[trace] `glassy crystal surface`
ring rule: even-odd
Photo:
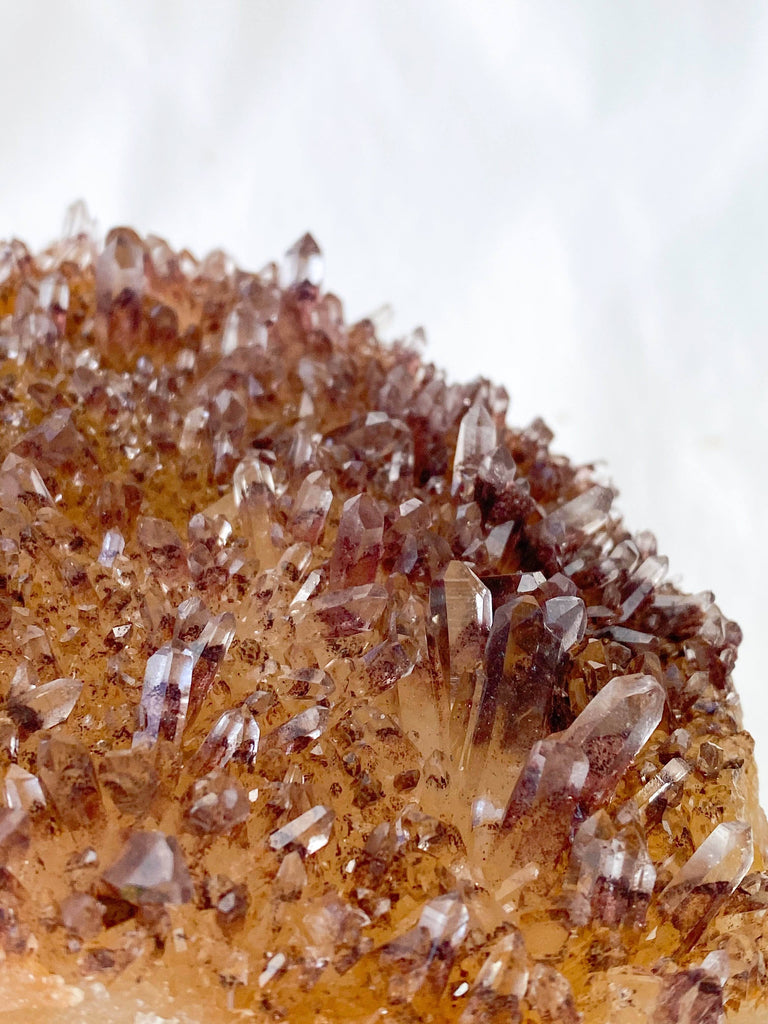
[[[137,747],[155,744],[162,735],[173,743],[180,744],[187,718],[195,659],[191,650],[166,644],[147,660],[139,713],[139,727],[133,737],[133,745]]]
[[[103,879],[128,902],[140,904],[176,904],[188,902],[193,897],[193,885],[177,840],[158,832],[137,831],[130,834],[118,858],[103,874]]]
[[[62,241],[35,255],[17,241],[0,248],[0,994],[11,1024],[36,1018],[57,1024],[237,1021],[337,1024],[762,1024],[767,1014],[768,829],[757,800],[755,765],[732,680],[741,634],[708,593],[683,594],[650,532],[630,535],[614,505],[615,491],[593,471],[552,452],[553,435],[540,419],[521,429],[506,423],[508,394],[484,379],[456,385],[424,358],[421,331],[386,346],[377,337],[381,317],[349,323],[338,298],[324,289],[322,252],[309,234],[258,274],[240,268],[221,250],[201,257],[118,226],[101,241],[84,209],[77,209]]]

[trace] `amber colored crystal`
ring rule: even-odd
[[[552,434],[540,420],[521,430],[506,424],[507,393],[485,380],[454,386],[420,354],[421,334],[384,346],[370,320],[347,324],[340,301],[323,287],[323,253],[309,234],[257,275],[240,269],[221,251],[201,259],[120,226],[99,242],[84,207],[76,207],[62,240],[36,255],[16,241],[0,246],[0,989],[4,1022],[26,1024],[32,1014],[53,1024],[242,1021],[313,1024],[754,1024],[768,1019],[768,852],[752,751],[731,678],[741,634],[707,594],[681,594],[648,532],[631,536],[614,508],[615,489],[550,450]]]

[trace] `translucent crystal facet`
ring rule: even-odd
[[[716,827],[674,876],[662,893],[660,899],[661,906],[680,933],[682,941],[689,942],[699,936],[710,920],[747,874],[754,858],[752,828],[745,822],[723,822]]]
[[[368,495],[363,493],[349,499],[343,506],[334,550],[331,558],[329,570],[331,584],[337,587],[357,587],[374,582],[382,551],[384,518],[375,501]]]
[[[453,463],[452,490],[454,494],[470,493],[484,457],[490,454],[496,446],[496,426],[485,403],[478,397],[467,411],[460,422]]]
[[[139,832],[131,832],[119,857],[104,873],[103,879],[128,902],[143,904],[179,904],[189,902],[194,892],[190,876],[177,841],[174,837],[157,832]]]
[[[146,668],[139,712],[139,727],[133,737],[133,746],[154,745],[161,736],[180,745],[187,717],[195,658],[191,650],[175,648],[169,644],[164,646],[149,658]]]

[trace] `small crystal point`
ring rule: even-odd
[[[430,901],[424,905],[416,926],[386,944],[379,952],[380,961],[395,968],[390,975],[389,996],[393,1003],[412,1002],[422,990],[438,996],[446,986],[448,972],[466,936],[469,925],[469,912],[459,892],[449,892]]]
[[[596,485],[549,513],[536,530],[536,535],[562,552],[572,552],[586,539],[594,535],[607,522],[614,494],[612,489]]]
[[[198,637],[186,646],[194,659],[194,665],[190,687],[187,721],[191,723],[195,720],[233,640],[236,630],[236,621],[232,612],[223,612],[220,616],[206,617],[205,624]]]
[[[104,872],[103,879],[111,886],[128,902],[139,904],[180,904],[189,902],[194,896],[193,885],[180,848],[175,838],[156,831],[137,831],[131,833],[117,861]]]
[[[3,863],[0,867],[4,866],[6,856],[13,850],[25,850],[29,844],[30,838],[30,823],[28,814],[23,808],[0,807],[0,857]]]
[[[133,747],[153,746],[161,736],[178,745],[181,741],[187,717],[195,658],[193,653],[188,649],[166,644],[148,659],[139,709],[139,727],[133,737]]]
[[[459,947],[466,937],[469,926],[469,913],[460,893],[451,892],[432,900],[424,906],[419,918],[418,927],[426,930],[434,944],[446,942],[455,949]]]
[[[75,707],[84,685],[81,680],[71,677],[63,677],[43,685],[35,687],[7,705],[7,712],[25,733],[29,733],[52,728],[67,720]]]
[[[581,747],[561,734],[540,740],[535,743],[510,797],[503,815],[501,830],[494,845],[496,851],[486,867],[492,881],[500,881],[515,867],[531,862],[538,864],[555,862],[568,844],[579,803],[590,769],[588,757]]]
[[[107,531],[104,536],[98,562],[106,568],[111,568],[114,564],[117,558],[123,553],[125,545],[125,541],[119,530],[113,529]]]
[[[87,748],[77,741],[54,736],[44,736],[38,745],[37,768],[40,779],[62,823],[71,828],[86,827],[94,824],[101,818],[102,810],[101,798],[94,768]]]
[[[305,283],[318,287],[322,284],[324,272],[324,260],[320,248],[310,233],[306,233],[286,252],[281,269],[281,283],[287,288],[298,286]]]
[[[470,990],[466,1006],[459,1020],[459,1024],[484,1024],[488,1021],[504,1021],[508,1024],[521,1024],[521,1003],[527,991],[530,973],[530,965],[521,933],[515,931],[502,937],[493,945]]]
[[[583,599],[577,596],[557,596],[546,601],[544,605],[544,621],[548,627],[559,639],[563,653],[568,651],[582,640],[587,624],[587,611]]]
[[[96,261],[96,289],[99,306],[108,309],[111,302],[126,290],[141,295],[144,289],[144,246],[136,233],[129,228],[119,227],[111,230],[107,235],[104,248]]]
[[[105,912],[105,906],[85,892],[75,892],[62,901],[59,910],[61,924],[68,932],[83,940],[93,939],[100,933]]]
[[[459,428],[454,456],[451,488],[453,495],[472,495],[474,491],[475,481],[484,459],[495,450],[497,438],[497,428],[485,403],[479,395],[462,418]]]
[[[598,920],[610,927],[643,925],[656,878],[656,870],[648,851],[643,831],[632,822],[622,829],[617,829],[604,810],[594,814],[580,825],[575,834],[571,851],[571,878],[575,892],[570,911],[571,921],[585,926],[590,920]]]
[[[335,588],[356,587],[374,582],[382,553],[384,517],[375,500],[365,493],[361,493],[346,501],[343,506],[335,545],[330,563],[330,583]]]
[[[257,755],[260,737],[260,727],[247,707],[239,707],[224,711],[216,721],[207,735],[193,761],[194,767],[206,771],[224,768],[239,752],[247,763],[251,763]]]
[[[89,211],[86,203],[82,198],[74,201],[66,208],[62,229],[62,237],[66,239],[73,239],[83,235],[92,237],[96,235],[97,227],[96,222]]]
[[[10,764],[6,770],[4,782],[4,791],[5,803],[9,808],[34,813],[46,807],[46,800],[38,777],[15,764]]]
[[[146,751],[142,749],[130,749],[109,751],[98,765],[98,775],[101,788],[107,793],[120,812],[131,815],[143,813],[150,807],[159,787],[159,776]]]
[[[475,574],[469,566],[459,561],[451,561],[447,567],[442,579],[432,587],[430,598],[430,612],[437,618],[442,636],[439,642],[439,650],[454,700],[463,680],[469,675],[473,675],[481,663],[491,625],[492,613],[491,593]]]
[[[280,851],[287,847],[297,848],[310,855],[323,848],[329,841],[335,816],[332,810],[322,805],[316,805],[271,834],[269,838],[269,845],[273,850]]]
[[[387,601],[387,591],[382,585],[372,583],[329,592],[311,600],[311,609],[328,631],[337,636],[350,635],[368,630],[379,620],[386,607]]]
[[[204,777],[195,781],[190,788],[185,799],[186,806],[184,817],[187,828],[198,835],[227,833],[247,819],[250,811],[250,806],[247,795],[241,784],[235,779],[218,770],[214,770]]]
[[[274,567],[279,555],[279,551],[274,542],[273,532],[276,497],[271,465],[266,456],[257,455],[245,458],[235,466],[233,477],[233,496],[241,524],[252,547],[253,554],[264,569]]]
[[[38,469],[31,460],[11,452],[6,457],[0,467],[0,507],[19,501],[27,503],[42,504],[54,507],[54,501]]]
[[[315,545],[321,540],[333,497],[328,476],[323,472],[318,470],[309,474],[302,482],[293,505],[290,522],[290,527],[293,539]]]

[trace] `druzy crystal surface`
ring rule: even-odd
[[[757,800],[752,750],[731,678],[741,633],[707,594],[680,593],[650,533],[629,534],[615,508],[613,486],[550,450],[551,434],[540,420],[521,430],[507,425],[507,393],[485,380],[455,386],[422,357],[420,335],[384,346],[370,320],[347,324],[340,301],[323,287],[323,254],[309,235],[258,274],[240,270],[220,251],[201,259],[120,227],[99,242],[80,208],[60,241],[36,255],[16,240],[0,247],[0,994],[7,1021],[122,1021],[455,1024],[718,1024],[766,1020],[766,828]]]

